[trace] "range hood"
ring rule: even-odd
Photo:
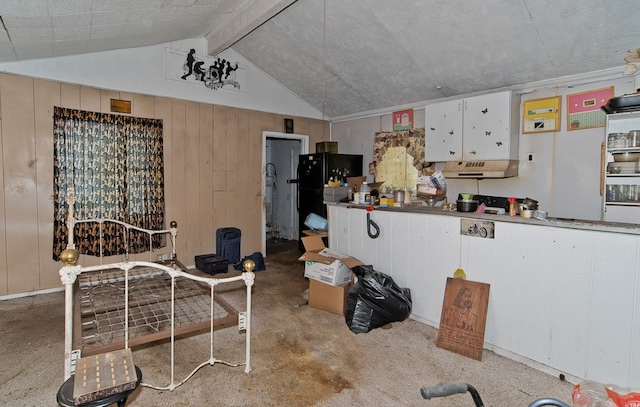
[[[446,162],[445,167],[442,173],[445,178],[505,178],[517,176],[518,172],[518,160],[497,160],[493,161],[466,161]]]

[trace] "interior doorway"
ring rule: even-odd
[[[309,136],[290,133],[269,132],[265,130],[263,134],[262,171],[262,195],[263,199],[262,222],[262,252],[268,257],[267,240],[272,239],[297,240],[298,227],[297,202],[297,172],[298,158],[300,154],[309,154]]]

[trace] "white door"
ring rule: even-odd
[[[262,158],[263,172],[263,215],[262,235],[263,237],[262,252],[266,254],[266,246],[267,230],[268,228],[271,236],[286,239],[296,239],[298,228],[296,184],[289,181],[296,179],[297,160],[299,155],[308,153],[309,136],[297,134],[270,132],[264,131],[263,136],[263,154]],[[275,167],[273,184],[270,190],[272,203],[272,217],[267,219],[266,192],[267,194],[267,163],[271,170]],[[267,220],[274,224],[267,228]]]
[[[299,219],[297,207],[298,198],[297,195],[297,183],[295,182],[297,179],[297,169],[301,152],[300,146],[290,149],[291,175],[290,182],[288,182],[289,190],[289,194],[291,198],[292,205],[289,206],[290,216],[291,221],[289,228],[290,233],[286,239],[292,240],[296,239],[297,241],[299,226]]]
[[[268,162],[266,166],[266,183],[265,198],[267,217],[267,229],[271,238],[296,239],[297,234],[296,185],[291,183],[291,180],[296,178],[296,172],[298,157],[300,153],[300,140],[269,138],[268,143]]]

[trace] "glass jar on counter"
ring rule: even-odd
[[[640,185],[614,185],[608,184],[606,187],[606,202],[640,202]]]
[[[622,148],[624,143],[624,133],[609,133],[608,136],[608,147],[611,148]]]
[[[634,202],[638,201],[638,186],[636,185],[624,185],[623,192],[623,200],[625,201]]]
[[[609,184],[607,185],[606,186],[606,201],[609,202],[615,202],[619,201],[620,192],[619,185],[613,185]]]
[[[630,189],[630,185],[619,185],[619,191],[620,193],[618,201],[628,201],[629,199]]]
[[[640,147],[640,130],[630,130],[628,134],[629,140],[629,146],[627,147]]]

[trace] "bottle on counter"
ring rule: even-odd
[[[516,198],[514,197],[510,197],[509,199],[508,197],[509,207],[509,215],[511,216],[515,216],[517,215],[516,204]]]
[[[361,186],[359,193],[360,194],[359,198],[359,202],[363,204],[369,202],[370,198],[369,199],[371,190],[366,181],[364,181]]]

